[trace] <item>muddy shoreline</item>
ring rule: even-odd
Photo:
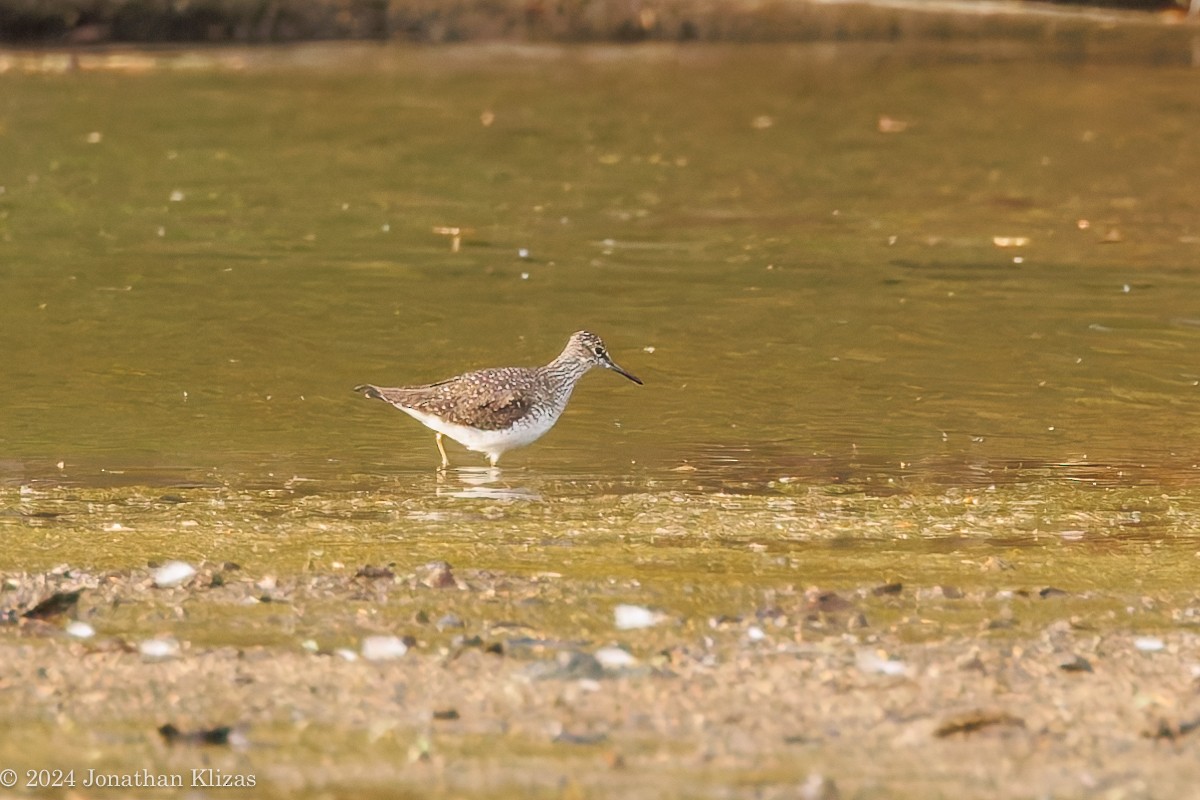
[[[257,797],[349,790],[362,797],[399,791],[431,796],[814,797],[1164,797],[1200,780],[1194,749],[1200,706],[1194,691],[1200,636],[1168,621],[1194,612],[1194,597],[1107,597],[1046,587],[1036,590],[888,584],[828,590],[782,586],[754,594],[744,606],[698,617],[669,612],[622,631],[613,621],[614,599],[638,593],[637,582],[606,586],[560,575],[453,569],[450,565],[376,566],[276,577],[225,564],[205,565],[178,585],[160,585],[163,566],[100,573],[68,568],[5,576],[0,713],[24,734],[0,748],[0,758],[13,769],[71,771],[81,797],[117,796],[93,776],[191,776],[196,769],[253,781]],[[1125,625],[1131,614],[1141,627],[1159,617],[1164,634],[1133,636]],[[1128,603],[1136,612],[1104,612]],[[177,785],[151,794],[173,797]]]

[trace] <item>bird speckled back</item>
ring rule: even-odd
[[[441,450],[441,436],[446,435],[471,449],[487,453],[494,464],[505,450],[531,443],[551,428],[564,410],[579,379],[591,369],[598,366],[615,371],[641,385],[641,380],[614,364],[599,336],[584,330],[572,335],[560,356],[542,367],[511,367],[477,370],[429,385],[398,387],[358,386],[355,390],[385,401],[404,411],[436,432]],[[443,449],[443,467],[448,463]]]

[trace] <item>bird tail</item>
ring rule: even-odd
[[[383,390],[375,385],[365,384],[354,387],[353,391],[363,393],[366,397],[376,399],[384,399]]]
[[[380,387],[368,384],[355,386],[354,391],[359,392],[372,399],[378,399],[398,407],[403,407],[406,395],[404,388],[398,388]]]

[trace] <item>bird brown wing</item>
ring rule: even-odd
[[[358,386],[355,390],[402,408],[406,408],[437,416],[451,423],[473,427],[483,430],[495,430],[507,428],[529,413],[536,400],[537,393],[534,379],[529,370],[513,368],[498,368],[470,373],[433,384],[409,387],[379,387],[371,385]]]
[[[462,395],[453,399],[444,417],[451,422],[484,430],[497,430],[509,427],[529,413],[532,406],[531,397],[511,388],[497,392],[475,395]]]

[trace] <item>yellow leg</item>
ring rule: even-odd
[[[441,455],[442,462],[441,463],[441,469],[445,469],[448,468],[449,464],[448,458],[442,442],[443,434],[439,432],[435,433],[437,446]]]

